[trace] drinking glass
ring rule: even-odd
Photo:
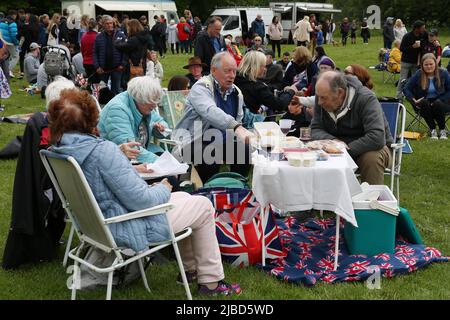
[[[305,141],[307,141],[311,140],[311,128],[309,127],[304,127],[300,128],[300,140]]]
[[[282,132],[285,136],[288,134],[291,129],[292,125],[292,120],[286,119],[281,119],[279,122],[280,128]]]

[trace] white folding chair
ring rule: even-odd
[[[403,104],[393,101],[395,102],[380,102],[385,115],[388,122],[391,133],[394,139],[394,143],[390,146],[393,152],[393,159],[391,168],[385,169],[385,175],[390,176],[390,188],[397,198],[398,203],[400,203],[400,194],[399,180],[401,172],[401,165],[404,143],[404,137],[406,118],[406,109]],[[394,190],[394,184],[395,188],[396,192]]]
[[[74,260],[74,282],[71,287],[72,291],[72,300],[75,300],[79,277],[77,273],[81,264],[98,273],[108,273],[108,279],[106,300],[111,300],[113,276],[115,271],[133,262],[138,261],[140,271],[146,289],[150,292],[143,264],[144,259],[155,252],[171,245],[173,246],[188,300],[192,299],[178,247],[177,242],[188,237],[192,232],[191,228],[187,228],[175,236],[169,221],[170,239],[163,242],[149,244],[149,248],[130,257],[123,252],[128,248],[118,247],[109,229],[108,225],[159,214],[165,214],[173,208],[173,204],[165,204],[111,218],[105,219],[80,167],[74,158],[57,154],[46,150],[40,150],[40,156],[67,213],[80,240],[80,244],[69,252],[69,257]],[[80,256],[81,253],[86,246],[91,246],[99,249],[107,253],[113,252],[116,257],[110,266],[101,268],[93,265]]]

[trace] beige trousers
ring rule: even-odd
[[[224,272],[218,242],[216,236],[215,223],[214,214],[215,210],[210,200],[202,196],[194,196],[184,192],[176,192],[171,195],[170,203],[174,204],[175,208],[168,212],[168,217],[175,233],[179,232],[188,227],[192,228],[192,235],[180,242],[179,247],[184,266],[186,271],[197,271],[198,283],[201,284],[216,282],[224,279]]]
[[[366,182],[372,185],[384,185],[384,174],[385,168],[389,168],[392,164],[392,153],[390,149],[386,146],[381,149],[376,151],[370,151],[363,154],[358,157],[355,161],[359,168],[359,173],[361,174],[361,178],[362,182]]]

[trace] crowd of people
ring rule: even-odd
[[[298,22],[293,36],[297,46],[292,53],[281,53],[282,25],[276,16],[267,30],[273,49],[264,46],[265,33],[264,22],[259,14],[251,26],[253,35],[245,47],[230,36],[222,36],[222,18],[210,17],[203,30],[199,19],[186,10],[178,23],[166,21],[164,16],[154,16],[155,23],[151,29],[145,16],[135,20],[123,15],[121,23],[116,17],[105,15],[96,19],[85,16],[73,20],[66,15],[40,16],[12,11],[0,24],[0,28],[10,56],[4,73],[13,77],[14,63],[23,58],[23,70],[30,84],[39,81],[39,71],[42,67],[41,49],[50,44],[68,46],[74,55],[80,54],[85,75],[91,83],[108,82],[112,95],[103,103],[98,103],[89,93],[59,84],[69,82],[64,78],[58,78],[42,87],[48,102],[48,126],[52,151],[73,156],[79,163],[101,208],[108,217],[168,202],[174,203],[177,207],[169,213],[169,223],[173,224],[175,232],[189,226],[193,229],[192,242],[184,245],[182,251],[189,281],[199,282],[199,292],[205,294],[240,294],[240,285],[226,283],[214,228],[213,207],[205,198],[172,191],[178,182],[165,178],[149,188],[136,172],[147,173],[163,151],[152,138],[166,138],[167,123],[156,110],[162,94],[163,65],[158,58],[170,53],[194,54],[183,68],[190,72],[170,79],[168,89],[186,92],[186,102],[182,117],[173,131],[172,139],[179,141],[174,151],[196,168],[202,181],[206,181],[219,171],[221,164],[229,164],[231,170],[248,177],[253,134],[244,124],[245,114],[268,116],[283,114],[283,118],[294,120],[291,135],[298,135],[300,128],[310,126],[313,139],[340,140],[358,165],[362,181],[377,185],[384,183],[384,172],[392,161],[391,145],[394,139],[375,93],[370,74],[364,66],[352,64],[340,70],[334,60],[326,52],[324,44],[332,43],[336,25],[331,19],[318,23],[314,15],[306,16]],[[389,19],[384,29],[384,46],[397,56],[401,55],[398,97],[405,96],[425,119],[430,129],[432,138],[446,139],[445,114],[450,112],[450,77],[447,71],[440,68],[440,53],[437,30],[426,34],[424,22],[416,21],[411,32],[407,32],[400,20]],[[138,219],[135,227],[142,231],[139,239],[134,238],[130,227],[112,232],[119,245],[126,245],[138,251],[164,234],[164,224],[156,217]],[[340,26],[344,46],[349,36],[353,44],[358,28],[355,22],[345,18]],[[222,156],[218,162],[212,164],[202,158],[200,162],[193,161],[206,150],[215,149]],[[234,157],[228,157],[226,134],[230,130],[237,138],[232,140]],[[365,20],[359,29],[364,43],[368,43],[370,33]],[[224,135],[211,141],[206,138],[208,129],[216,129]],[[134,166],[127,160],[137,160],[140,164]],[[13,26],[22,19],[24,25]],[[17,60],[17,48],[22,48]]]

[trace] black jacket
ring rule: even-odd
[[[271,91],[267,85],[261,81],[252,81],[238,74],[235,79],[234,83],[242,92],[244,99],[245,106],[249,108],[253,113],[258,113],[262,105],[267,107],[273,111],[283,111],[287,110],[287,108],[293,96],[293,92],[281,92],[278,97],[274,96],[273,91]]]
[[[67,18],[64,16],[62,16],[60,20],[59,29],[59,42],[60,44],[64,44],[67,42],[69,42],[69,30],[67,26]]]
[[[283,88],[283,80],[284,76],[282,66],[278,64],[271,64],[266,66],[266,74],[262,81],[267,84],[272,92],[276,89],[277,90],[282,90]]]
[[[56,256],[58,244],[65,227],[64,218],[65,214],[58,196],[54,190],[52,191],[53,201],[49,200],[43,191],[54,188],[40,159],[39,154],[42,129],[47,126],[47,121],[43,113],[35,113],[27,123],[17,164],[14,182],[12,205],[12,218],[3,258],[2,265],[4,269],[16,268],[25,263],[51,260]]]
[[[125,66],[124,79],[125,82],[128,82],[130,74],[130,60],[133,66],[139,66],[141,63],[144,70],[144,74],[145,76],[147,62],[146,62],[147,50],[153,50],[154,46],[154,42],[152,37],[149,31],[144,30],[132,36],[126,40],[124,39],[115,42],[115,47],[123,53],[123,65]]]
[[[204,69],[205,74],[210,72],[210,67],[212,58],[216,53],[212,43],[208,34],[206,31],[201,31],[197,36],[195,43],[195,56],[200,57],[201,61],[207,65]],[[226,45],[223,36],[220,36],[219,40],[221,49],[221,51],[226,51]]]
[[[423,46],[428,38],[428,34],[426,32],[422,35],[416,36],[412,30],[403,36],[400,48],[402,55],[401,62],[409,63],[414,64],[418,64],[418,60]],[[412,47],[416,41],[421,41],[421,47],[417,48]]]
[[[393,26],[392,24],[385,24],[383,30],[383,35],[384,41],[394,42],[395,38]]]
[[[145,69],[146,62],[146,58],[147,50],[153,50],[154,46],[154,42],[152,37],[149,31],[144,30],[132,36],[127,39],[123,39],[115,42],[115,47],[120,51],[124,53],[123,57],[124,61],[124,65],[129,64],[129,59],[134,66],[138,66],[142,62]]]

